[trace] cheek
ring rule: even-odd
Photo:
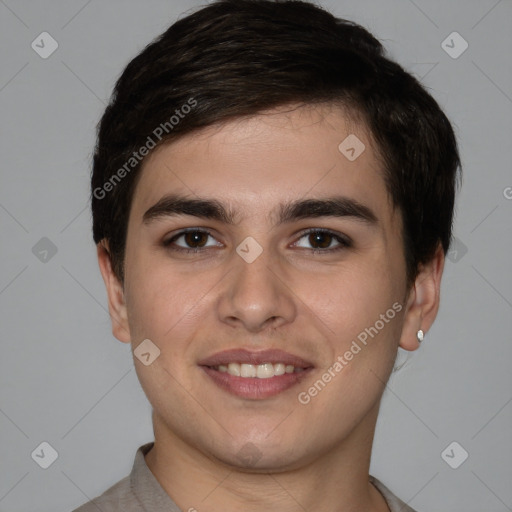
[[[375,264],[353,266],[349,268],[339,270],[323,277],[313,276],[304,282],[304,296],[308,298],[308,304],[323,315],[330,324],[337,325],[358,325],[365,320],[370,320],[382,313],[401,297],[398,291],[400,287],[395,285],[390,268],[380,268]]]
[[[150,365],[146,366],[135,359],[136,372],[142,387],[153,407],[160,409],[177,403],[181,400],[185,400],[187,396],[181,396],[181,389],[190,387],[189,372],[194,360],[193,352],[194,346],[193,340],[197,335],[199,322],[198,317],[205,314],[202,299],[204,289],[199,290],[196,282],[187,287],[187,279],[175,272],[162,271],[161,267],[151,267],[144,266],[140,268],[152,268],[151,272],[132,274],[127,296],[127,310],[132,338],[132,349],[135,349],[142,340],[150,339],[160,351],[159,356]]]
[[[189,372],[195,365],[197,346],[196,340],[204,339],[211,334],[212,315],[214,306],[212,302],[215,295],[215,285],[222,276],[212,272],[204,273],[179,271],[176,267],[172,268],[159,258],[154,257],[145,261],[133,261],[135,269],[152,269],[148,271],[133,272],[129,277],[127,291],[127,312],[134,349],[143,339],[150,339],[160,350],[160,354],[155,363],[155,368],[162,371],[148,376],[143,368],[139,368],[141,381],[148,392],[153,385],[147,378],[156,379],[155,383],[162,382],[172,383],[172,379],[165,369],[181,383],[188,382]],[[135,361],[138,367],[142,366]]]
[[[131,332],[141,336],[153,338],[162,342],[172,336],[176,330],[180,330],[197,313],[196,309],[200,306],[201,292],[192,282],[188,287],[185,282],[175,275],[165,275],[161,276],[156,272],[152,273],[148,272],[144,278],[133,282],[130,293],[127,298],[127,311]]]
[[[384,270],[375,265],[333,273],[329,278],[316,279],[314,287],[309,288],[307,304],[309,308],[319,320],[318,324],[326,327],[325,331],[330,342],[333,360],[351,350],[358,353],[353,359],[367,360],[371,358],[377,358],[384,363],[394,358],[394,348],[398,343],[404,307],[400,291],[389,269]],[[357,349],[358,344],[362,350]]]

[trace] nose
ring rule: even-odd
[[[286,283],[287,279],[286,272],[278,263],[277,259],[271,255],[270,251],[264,250],[259,257],[250,263],[241,258],[238,254],[234,254],[234,260],[232,270],[227,274],[222,291],[219,297],[218,308],[219,319],[230,326],[243,328],[253,334],[271,328],[277,328],[292,322],[296,316],[297,310],[295,299],[293,292]]]

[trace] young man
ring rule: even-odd
[[[220,0],[175,23],[126,67],[100,124],[92,178],[93,229],[101,272],[106,285],[114,336],[132,346],[137,375],[152,406],[155,441],[138,448],[132,474],[78,511],[283,511],[376,512],[412,510],[369,472],[372,443],[381,398],[399,347],[415,351],[436,317],[445,254],[449,246],[459,157],[452,127],[434,100],[413,77],[385,57],[380,43],[364,29],[305,2],[253,0]]]

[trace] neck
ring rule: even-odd
[[[379,403],[343,441],[327,453],[315,453],[307,460],[296,461],[285,468],[264,468],[254,471],[226,464],[211,455],[207,456],[196,448],[170,432],[160,417],[153,414],[155,444],[145,458],[147,465],[162,487],[182,510],[207,510],[211,512],[222,512],[240,509],[249,512],[258,512],[262,510],[276,510],[277,505],[280,512],[302,512],[307,509],[325,512],[354,512],[362,510],[369,512],[390,512],[383,497],[368,480],[371,451]]]

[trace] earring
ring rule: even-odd
[[[417,339],[420,344],[423,341],[424,337],[424,333],[420,328],[417,333]]]

